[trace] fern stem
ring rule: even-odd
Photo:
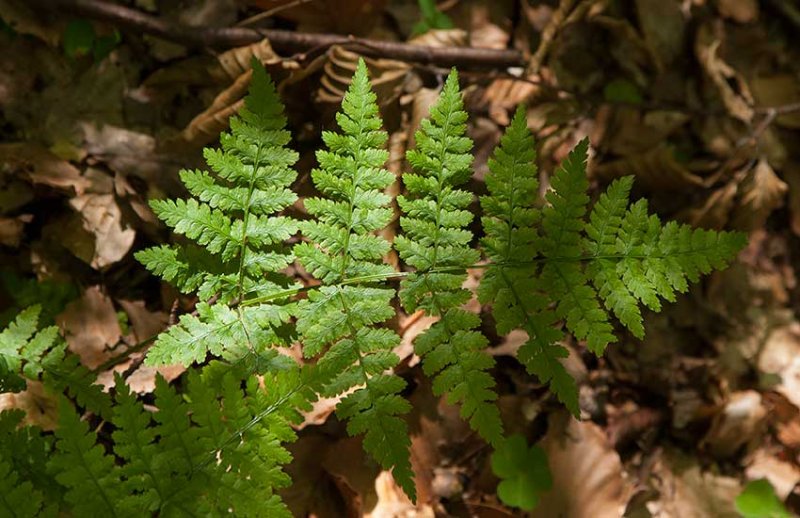
[[[244,270],[245,259],[247,248],[247,236],[248,222],[250,215],[250,208],[252,201],[252,197],[255,186],[256,177],[258,170],[261,151],[261,146],[259,146],[256,151],[255,157],[253,163],[253,171],[250,178],[245,206],[243,213],[243,226],[242,231],[238,283],[237,282],[240,300],[243,296]]]

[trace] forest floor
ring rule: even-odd
[[[580,380],[582,420],[574,420],[513,358],[525,335],[496,336],[487,322],[503,418],[509,433],[521,433],[546,450],[555,483],[530,517],[736,517],[734,501],[748,482],[766,477],[790,512],[800,512],[800,297],[796,273],[800,259],[800,1],[788,0],[448,0],[437,3],[445,19],[427,19],[434,28],[416,37],[423,16],[416,0],[132,0],[123,2],[157,24],[101,14],[96,3],[0,0],[0,329],[29,304],[43,303],[46,319],[59,324],[71,348],[89,368],[109,367],[100,380],[110,385],[116,370],[145,398],[153,390],[155,370],[140,361],[148,340],[193,306],[194,300],[155,280],[133,257],[133,251],[170,239],[147,205],[147,199],[184,195],[176,172],[202,165],[202,146],[214,143],[244,94],[250,57],[258,56],[278,83],[298,152],[301,195],[311,191],[309,176],[322,129],[329,128],[359,54],[366,57],[390,139],[390,171],[405,172],[404,154],[452,64],[458,63],[475,146],[474,190],[481,193],[487,158],[517,104],[526,103],[529,126],[536,134],[542,189],[555,166],[580,139],[588,136],[592,146],[590,173],[594,193],[622,175],[636,175],[634,197],[646,197],[658,215],[707,228],[749,232],[750,243],[730,269],[708,277],[658,314],[645,314],[646,340],[622,332],[601,359],[590,354],[581,343],[570,343],[569,371]],[[433,395],[410,344],[431,319],[414,313],[392,323],[403,336],[401,374],[410,381],[412,458],[418,477],[419,504],[411,505],[389,476],[364,459],[359,440],[350,437],[332,412],[335,401],[321,400],[302,424],[289,470],[295,483],[283,496],[297,516],[521,516],[498,500],[487,447],[458,416],[458,410]],[[52,429],[55,404],[33,388],[17,396],[0,395],[0,407],[24,407],[32,420]],[[412,45],[436,46],[443,51],[420,60]],[[361,39],[299,39],[302,34],[353,35]],[[182,367],[159,368],[169,380],[182,375]],[[236,40],[215,28],[240,26]],[[265,41],[254,28],[267,28]]]

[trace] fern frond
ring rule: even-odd
[[[480,199],[484,214],[482,221],[485,235],[481,242],[490,262],[479,285],[478,296],[482,304],[491,303],[498,332],[503,335],[515,329],[524,329],[529,337],[518,353],[519,360],[544,383],[549,383],[552,391],[573,414],[578,414],[578,394],[576,384],[558,359],[567,357],[567,350],[556,342],[562,338],[562,333],[555,326],[557,315],[549,308],[550,300],[541,290],[532,261],[538,254],[539,236],[535,225],[541,220],[541,214],[534,204],[538,194],[533,136],[528,129],[524,107],[519,107],[488,164],[490,172],[485,178],[489,194]]]
[[[387,140],[367,75],[366,64],[361,60],[336,118],[342,133],[324,131],[323,139],[328,149],[317,152],[319,167],[311,173],[316,189],[326,196],[304,200],[307,210],[316,219],[300,222],[300,230],[307,241],[295,246],[295,254],[302,265],[325,285],[309,293],[308,299],[300,303],[297,326],[306,356],[323,355],[318,364],[324,380],[321,394],[333,396],[355,388],[338,405],[337,414],[348,421],[348,432],[353,435],[365,433],[364,448],[386,469],[391,469],[397,482],[411,498],[416,497],[408,451],[410,444],[406,423],[400,416],[410,409],[409,403],[398,395],[406,384],[401,378],[388,373],[400,360],[391,350],[399,343],[399,337],[388,329],[375,327],[395,315],[391,303],[394,293],[392,289],[368,286],[367,280],[344,285],[345,281],[384,276],[394,273],[392,267],[383,263],[382,258],[390,249],[389,243],[373,233],[387,226],[391,218],[390,198],[381,191],[395,181],[394,175],[382,167],[389,156],[384,147]]]
[[[398,196],[398,203],[403,213],[400,222],[403,233],[396,238],[395,247],[402,259],[417,270],[401,283],[400,298],[407,311],[421,310],[441,318],[415,340],[415,350],[422,358],[426,374],[435,376],[434,390],[437,395],[447,393],[449,402],[462,404],[461,415],[488,441],[496,445],[502,437],[502,423],[495,402],[494,381],[488,370],[494,366],[494,360],[483,351],[488,341],[476,330],[480,319],[459,308],[471,297],[468,290],[461,288],[467,274],[436,271],[451,269],[467,269],[479,260],[479,253],[470,247],[472,233],[466,228],[474,217],[467,208],[473,199],[473,194],[458,188],[471,177],[471,140],[465,136],[467,115],[464,110],[455,69],[448,77],[438,101],[432,106],[430,118],[421,121],[421,129],[415,134],[417,149],[407,151],[407,158],[414,171],[402,177],[409,196]]]
[[[41,510],[43,502],[43,496],[41,492],[34,489],[33,484],[28,481],[20,482],[19,476],[16,472],[12,471],[12,466],[8,463],[0,460],[0,508],[4,516],[24,518],[42,516]],[[55,513],[48,513],[52,515]]]
[[[297,224],[292,218],[275,215],[296,201],[297,197],[289,187],[297,175],[292,167],[299,156],[286,147],[290,139],[283,110],[274,85],[261,65],[254,60],[250,90],[240,114],[230,120],[231,132],[221,135],[221,150],[206,149],[204,155],[212,172],[185,170],[179,175],[193,197],[187,200],[159,200],[151,202],[154,211],[173,231],[194,241],[196,245],[154,247],[137,253],[136,257],[152,272],[173,283],[183,292],[196,291],[201,301],[217,300],[212,309],[206,308],[196,317],[184,317],[179,325],[155,343],[148,356],[148,363],[202,361],[208,352],[218,356],[234,357],[233,345],[245,343],[247,347],[238,347],[236,353],[262,351],[271,345],[282,343],[273,329],[289,320],[283,293],[292,282],[279,272],[293,262],[293,255],[282,243],[297,232]],[[250,328],[246,315],[238,314],[239,325],[233,322],[234,312],[229,305],[259,297],[273,297],[272,304],[263,311],[282,316],[282,320],[265,318],[257,322],[265,328]],[[220,328],[231,329],[237,327],[247,336],[241,337],[217,333]],[[251,337],[256,332],[269,341],[255,342]],[[222,335],[230,340],[215,342]]]

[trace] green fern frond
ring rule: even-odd
[[[558,317],[550,308],[550,299],[542,292],[531,260],[537,256],[540,236],[535,225],[541,221],[541,214],[534,204],[539,194],[533,137],[528,129],[524,108],[520,106],[488,164],[490,172],[485,178],[489,194],[480,199],[484,214],[482,222],[485,233],[481,243],[490,262],[479,285],[478,296],[482,304],[491,303],[498,332],[504,335],[515,329],[524,329],[529,337],[518,353],[519,360],[544,383],[549,383],[552,391],[573,414],[578,414],[578,394],[576,384],[558,359],[567,357],[568,351],[557,343],[563,335],[555,326]]]
[[[401,283],[400,298],[407,311],[421,310],[441,318],[415,340],[415,351],[422,357],[425,374],[436,376],[433,388],[436,394],[448,393],[450,403],[461,402],[461,415],[487,440],[494,444],[502,438],[502,423],[495,402],[494,381],[489,372],[495,362],[484,351],[488,341],[476,329],[480,319],[459,308],[471,297],[468,290],[461,288],[467,274],[440,271],[450,269],[467,269],[478,261],[479,253],[470,247],[472,233],[466,228],[474,217],[468,208],[473,199],[473,194],[458,188],[471,177],[471,140],[465,136],[467,115],[464,111],[456,73],[454,69],[448,77],[439,99],[431,109],[430,118],[421,121],[421,129],[415,134],[417,149],[407,151],[407,159],[415,171],[402,177],[409,196],[398,196],[398,203],[403,213],[400,222],[403,233],[396,238],[395,246],[401,258],[417,270]]]
[[[12,471],[12,466],[8,463],[0,460],[0,508],[3,516],[25,518],[42,516],[43,496],[41,492],[35,489],[32,483],[28,481],[20,482],[19,476],[16,472]]]
[[[307,358],[322,353],[318,369],[325,380],[322,395],[334,396],[355,388],[338,405],[337,414],[348,421],[349,434],[365,433],[364,448],[386,469],[391,469],[395,479],[411,498],[416,497],[408,450],[410,443],[406,423],[400,416],[408,412],[410,405],[397,394],[406,386],[401,378],[388,373],[400,360],[391,350],[399,343],[399,337],[392,330],[375,327],[395,315],[391,302],[395,291],[388,288],[367,286],[363,278],[389,276],[394,270],[381,260],[391,247],[387,241],[373,233],[387,225],[391,219],[390,198],[381,191],[394,182],[394,175],[382,167],[389,156],[384,147],[387,140],[367,75],[366,65],[361,59],[336,118],[342,133],[324,131],[323,139],[328,149],[317,152],[319,167],[311,173],[316,188],[326,197],[305,199],[305,206],[314,219],[300,222],[301,233],[307,241],[296,246],[295,253],[301,264],[323,283],[323,287],[312,291],[299,307],[297,327]]]
[[[254,60],[251,85],[242,110],[230,120],[231,132],[221,135],[221,150],[205,149],[205,159],[212,172],[183,170],[180,177],[193,197],[187,200],[159,200],[151,202],[154,211],[174,232],[194,241],[195,245],[154,247],[137,253],[136,257],[152,272],[173,283],[183,292],[196,291],[201,301],[206,302],[214,298],[216,302],[212,308],[207,307],[196,317],[184,317],[178,325],[156,341],[147,358],[149,364],[202,361],[207,353],[230,358],[242,353],[260,355],[271,345],[283,343],[273,330],[287,321],[290,313],[283,307],[286,297],[281,295],[293,282],[280,273],[295,259],[282,243],[297,232],[297,224],[292,218],[275,215],[296,201],[297,195],[289,188],[297,174],[292,168],[299,155],[286,147],[290,139],[283,110],[274,85],[260,64]],[[261,305],[262,318],[251,318],[230,308],[231,303],[272,296],[272,306]],[[279,320],[267,317],[266,313],[281,316]],[[257,334],[265,341],[254,341],[253,334]],[[231,331],[220,335],[219,329]]]

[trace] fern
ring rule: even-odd
[[[598,355],[614,340],[614,319],[638,338],[644,336],[642,306],[656,311],[706,273],[726,266],[746,241],[741,234],[698,230],[649,215],[645,199],[630,203],[631,178],[618,179],[591,205],[586,175],[587,141],[581,142],[552,176],[550,188],[540,206],[533,140],[520,107],[489,162],[479,248],[472,232],[474,195],[463,187],[471,176],[472,154],[456,71],[451,72],[438,100],[416,134],[417,148],[406,153],[413,170],[402,177],[406,193],[398,198],[401,232],[392,245],[377,234],[394,218],[387,189],[396,177],[383,167],[388,155],[375,97],[361,60],[337,116],[339,132],[326,131],[311,178],[320,195],[303,200],[309,218],[299,222],[280,214],[298,199],[291,188],[297,154],[286,147],[290,139],[275,88],[260,65],[254,63],[250,92],[219,149],[204,151],[210,171],[182,171],[181,178],[192,198],[151,202],[157,215],[181,237],[178,242],[141,251],[136,256],[150,271],[198,299],[195,310],[159,336],[147,356],[147,363],[192,365],[180,392],[158,377],[151,410],[118,378],[111,397],[94,384],[94,376],[69,352],[54,326],[37,331],[39,308],[24,310],[0,336],[0,390],[20,391],[35,379],[59,397],[59,425],[54,434],[23,425],[21,411],[0,412],[0,513],[18,516],[96,515],[101,516],[289,516],[276,491],[291,483],[282,467],[292,459],[283,445],[297,438],[292,427],[317,396],[342,396],[336,410],[351,435],[364,434],[364,447],[413,500],[415,493],[409,450],[411,439],[403,417],[411,407],[401,394],[407,383],[393,372],[400,360],[393,351],[401,339],[386,323],[396,315],[395,296],[407,311],[421,311],[439,319],[413,343],[436,394],[447,394],[473,429],[497,448],[505,445],[487,340],[479,330],[481,318],[463,307],[473,294],[463,287],[470,267],[484,270],[477,292],[480,302],[491,308],[499,335],[521,328],[529,335],[517,358],[575,414],[579,411],[577,386],[561,362],[569,352],[561,343],[569,333]],[[297,338],[307,363],[301,367],[276,349]],[[304,287],[285,274],[295,260],[315,278]],[[383,260],[394,246],[405,265],[399,272]],[[524,477],[505,469],[506,488],[520,488]],[[288,241],[300,229],[302,239],[290,251]],[[385,281],[401,278],[399,294]]]
[[[309,241],[295,246],[295,253],[300,263],[323,283],[322,287],[311,292],[299,308],[297,326],[307,358],[323,353],[317,365],[325,379],[321,394],[330,397],[356,389],[344,396],[337,409],[338,416],[348,420],[349,434],[365,434],[364,447],[384,468],[392,470],[395,479],[411,498],[416,497],[408,451],[410,442],[405,421],[398,417],[410,409],[409,403],[398,394],[406,385],[401,378],[387,373],[400,359],[391,351],[401,341],[394,331],[376,326],[395,315],[391,302],[395,292],[389,288],[371,286],[369,279],[385,277],[393,273],[392,268],[380,261],[390,248],[389,243],[373,233],[389,224],[392,214],[389,196],[380,192],[394,182],[394,175],[383,168],[389,153],[383,148],[387,140],[369,82],[365,62],[360,60],[337,117],[342,133],[324,132],[322,137],[329,149],[317,152],[320,167],[312,172],[313,184],[327,197],[305,199],[306,210],[316,219],[300,223],[301,234]]]
[[[632,178],[617,179],[597,200],[586,222],[588,182],[584,173],[588,144],[584,139],[569,155],[552,179],[552,190],[545,195],[549,204],[541,212],[534,208],[532,200],[538,185],[536,181],[532,137],[526,127],[524,110],[520,108],[489,165],[491,173],[486,179],[489,195],[483,198],[484,250],[491,261],[477,293],[483,302],[492,301],[498,331],[503,334],[520,327],[528,333],[529,339],[520,349],[518,355],[529,371],[550,385],[556,395],[574,414],[578,413],[577,387],[558,359],[567,356],[566,349],[556,343],[564,336],[558,323],[560,318],[576,338],[585,339],[590,350],[599,355],[614,338],[611,313],[638,338],[644,335],[640,302],[656,312],[661,308],[659,297],[674,302],[676,292],[687,291],[689,281],[697,281],[700,275],[724,267],[746,243],[742,234],[696,230],[671,222],[663,227],[656,216],[647,214],[647,201],[641,200],[628,207]],[[534,226],[541,219],[541,234]]]
[[[297,223],[289,217],[274,215],[295,202],[297,196],[288,188],[297,175],[292,169],[299,155],[285,146],[290,139],[283,110],[274,85],[262,66],[254,62],[250,90],[239,116],[231,119],[231,132],[221,135],[222,150],[205,149],[205,159],[213,172],[183,170],[180,178],[194,197],[187,200],[159,200],[151,202],[152,209],[175,232],[193,240],[194,244],[154,247],[137,253],[136,257],[150,270],[187,293],[196,291],[204,305],[198,308],[198,316],[182,316],[180,323],[157,340],[147,360],[151,364],[160,364],[202,362],[208,353],[234,361],[247,357],[258,366],[275,358],[269,346],[284,343],[277,329],[291,317],[281,294],[291,285],[291,280],[278,273],[292,263],[293,257],[282,243],[297,231]],[[256,297],[273,298],[272,303],[251,307],[242,306],[232,309],[231,302],[241,303]]]
[[[425,374],[436,376],[433,387],[436,394],[449,393],[449,402],[462,402],[461,413],[484,438],[496,445],[502,437],[503,429],[498,410],[495,404],[494,380],[488,371],[494,364],[493,359],[481,350],[488,344],[486,338],[476,330],[480,318],[459,307],[472,296],[462,285],[466,279],[463,270],[475,264],[480,257],[478,252],[470,247],[472,233],[465,229],[474,216],[467,208],[473,199],[473,194],[457,188],[471,177],[471,140],[465,136],[467,115],[463,108],[457,75],[454,69],[447,79],[440,97],[431,110],[431,118],[422,121],[421,130],[416,133],[417,150],[408,150],[407,157],[415,172],[402,177],[409,195],[397,197],[404,216],[399,219],[403,232],[394,242],[402,260],[417,270],[401,283],[400,298],[405,308],[411,312],[422,308],[427,314],[439,316],[440,320],[415,340],[415,351],[423,358]]]

